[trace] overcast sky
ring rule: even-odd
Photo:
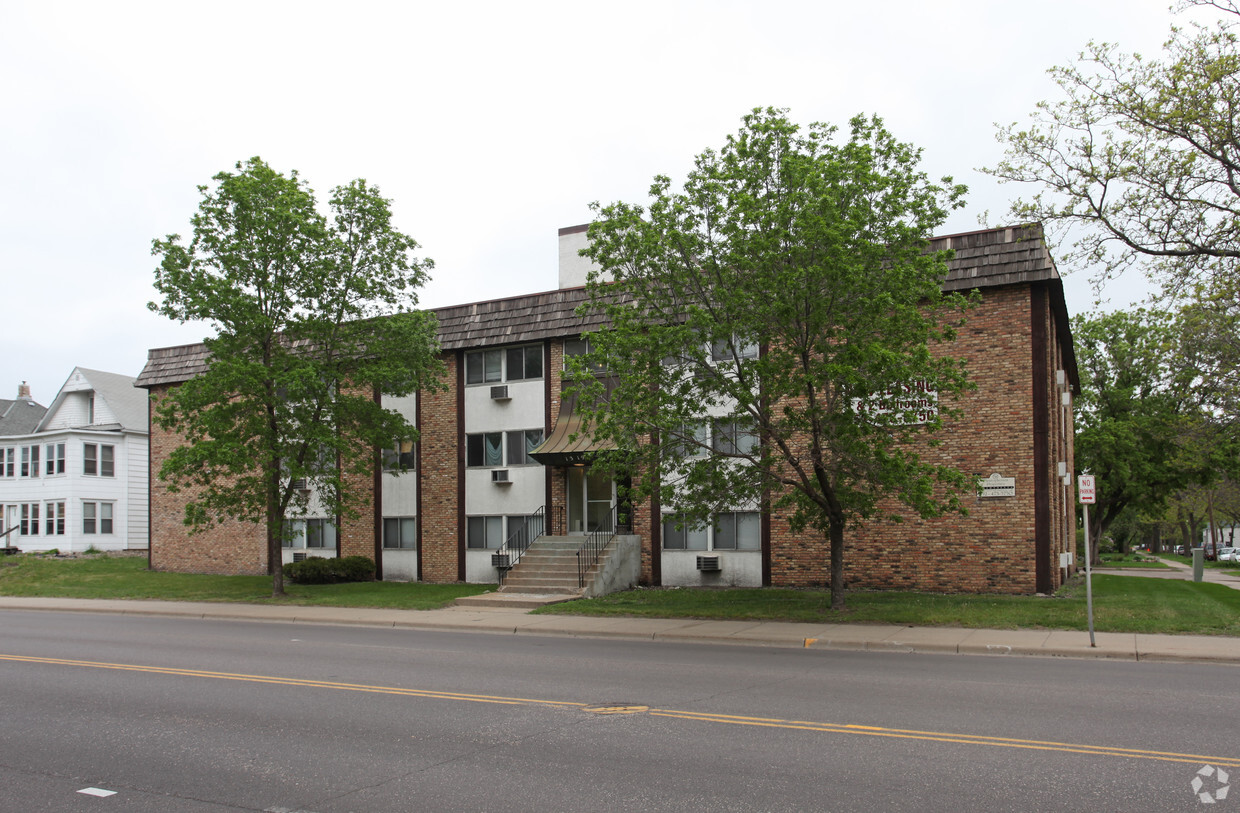
[[[75,365],[137,376],[150,348],[201,341],[203,325],[180,325],[150,313],[153,238],[188,231],[201,183],[255,154],[283,172],[296,168],[325,202],[332,187],[363,176],[393,201],[397,227],[415,237],[437,265],[421,303],[433,307],[552,289],[557,285],[557,228],[588,222],[590,201],[643,201],[655,173],[682,179],[697,152],[719,145],[753,106],[789,107],[794,120],[845,124],[854,113],[878,113],[897,137],[924,148],[923,164],[933,177],[949,174],[970,187],[969,202],[940,232],[973,231],[986,211],[991,225],[1002,224],[1016,190],[975,171],[1001,159],[993,124],[1024,120],[1037,101],[1055,95],[1045,68],[1070,61],[1091,38],[1153,55],[1173,22],[1165,0],[1044,0],[1030,4],[994,0],[687,2],[313,2],[62,2],[58,0],[0,0],[0,397],[12,398],[25,379],[39,402],[48,405]],[[1063,266],[1072,313],[1090,309],[1093,298],[1084,275]],[[1117,305],[1143,296],[1143,281],[1130,277],[1106,290]]]

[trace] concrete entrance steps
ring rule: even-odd
[[[507,573],[504,586],[494,593],[456,599],[457,606],[529,608],[581,598],[582,591],[578,584],[577,553],[584,540],[580,537],[544,536],[537,539],[522,556],[516,567]]]
[[[504,586],[498,591],[503,594],[544,594],[578,597],[582,594],[578,582],[577,553],[584,541],[582,537],[542,536],[536,540],[522,556],[519,562],[507,575]]]

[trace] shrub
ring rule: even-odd
[[[363,556],[350,556],[341,558],[308,557],[302,561],[290,563],[283,566],[284,577],[299,584],[327,584],[343,582],[372,581],[376,572],[373,560]]]

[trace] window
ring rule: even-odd
[[[755,512],[737,512],[716,514],[712,548],[716,550],[757,550],[761,547],[759,514]]]
[[[708,424],[704,422],[693,421],[680,424],[668,433],[664,439],[665,453],[670,459],[679,459],[695,457],[703,455],[709,446],[709,437]]]
[[[0,477],[14,477],[16,470],[16,447],[5,447],[0,449]]]
[[[503,466],[503,433],[499,432],[472,434],[466,436],[466,465],[471,467],[492,466]]]
[[[412,471],[415,467],[416,456],[414,450],[414,444],[412,440],[399,440],[391,447],[382,450],[383,466],[383,471]]]
[[[65,443],[59,443],[57,444],[47,444],[45,448],[46,472],[48,476],[63,474],[65,473]]]
[[[590,341],[587,338],[567,339],[564,346],[565,369],[568,369],[567,362],[569,358],[579,356],[588,355],[591,351]],[[595,362],[590,364],[590,370],[596,375],[600,375],[606,372],[605,367],[600,363]]]
[[[65,531],[65,502],[47,502],[45,505],[45,534],[49,536],[58,535],[64,535]]]
[[[33,446],[28,446],[20,447],[21,455],[20,476],[35,478],[39,477],[39,472],[40,448],[37,444]]]
[[[113,504],[104,502],[83,502],[83,534],[113,534]]]
[[[334,549],[336,545],[336,529],[332,521],[328,519],[316,518],[318,519],[303,519],[287,521],[289,528],[281,547],[292,548]]]
[[[506,380],[510,381],[543,378],[543,349],[541,345],[528,345],[523,347],[509,348],[506,352]]]
[[[38,503],[20,504],[20,528],[19,533],[23,536],[33,536],[39,534],[39,515],[40,507]]]
[[[467,518],[467,547],[471,549],[497,549],[504,544],[503,521],[503,516],[472,516]]]
[[[716,362],[727,361],[732,361],[738,358],[742,359],[759,357],[759,346],[755,343],[745,342],[738,337],[734,336],[727,340],[717,340],[711,343],[711,359]],[[735,349],[735,358],[733,354]]]
[[[114,476],[114,446],[90,443],[85,443],[83,446],[84,456],[83,474],[94,475],[110,477]]]
[[[662,547],[667,550],[759,550],[761,546],[760,525],[760,515],[756,512],[717,513],[711,526],[701,525],[696,527],[681,514],[664,514]]]
[[[507,465],[512,466],[537,464],[536,460],[528,457],[528,453],[542,443],[544,438],[544,432],[541,428],[532,430],[512,431],[507,433],[507,440],[508,460]]]
[[[465,357],[466,377],[466,384],[480,384],[543,378],[543,345],[525,345],[503,349],[493,349],[468,352]]]
[[[758,439],[755,433],[745,426],[746,421],[728,420],[715,420],[713,427],[712,446],[714,451],[724,455],[734,456],[739,455],[752,455],[758,447]]]
[[[383,523],[383,548],[388,549],[416,549],[416,518],[384,518]]]
[[[708,538],[706,526],[695,526],[681,514],[668,514],[664,516],[662,543],[663,548],[669,550],[708,550]]]
[[[329,548],[334,549],[336,545],[336,530],[333,522],[326,519],[306,519],[305,524],[305,540],[307,548]]]

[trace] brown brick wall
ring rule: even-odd
[[[184,443],[181,435],[160,429],[152,419],[150,426],[150,448],[151,460],[150,499],[151,524],[150,561],[152,569],[162,571],[235,575],[266,574],[267,566],[265,528],[256,524],[225,520],[209,530],[191,534],[184,522],[184,511],[192,493],[184,490],[172,494],[158,477],[158,472],[173,449]],[[170,389],[166,386],[152,388],[153,399],[162,398]],[[151,406],[153,416],[154,400]]]
[[[420,453],[419,490],[422,514],[419,518],[418,531],[420,538],[420,563],[423,581],[440,583],[458,581],[459,512],[458,488],[462,478],[463,451],[458,442],[460,423],[458,412],[458,356],[454,351],[442,355],[447,370],[443,380],[448,385],[445,391],[421,394],[420,415],[423,424],[420,428]]]
[[[989,289],[948,352],[969,359],[969,371],[977,389],[961,396],[961,418],[948,422],[940,434],[942,446],[922,452],[926,460],[950,463],[966,473],[984,477],[994,472],[1016,479],[1016,498],[966,499],[969,516],[922,520],[904,511],[904,522],[872,522],[846,532],[845,577],[848,589],[907,589],[931,591],[1029,593],[1034,591],[1034,481],[1032,416],[1029,407],[1032,396],[1030,297],[1027,287]],[[793,535],[785,516],[771,517],[771,584],[786,586],[826,586],[829,582],[829,543],[813,530]]]

